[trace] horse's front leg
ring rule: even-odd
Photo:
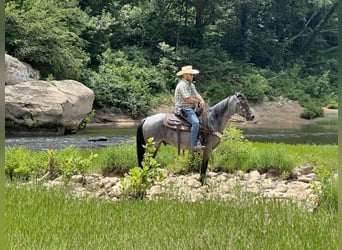
[[[207,150],[203,153],[202,166],[201,164],[200,179],[201,185],[203,186],[205,182],[206,176],[206,171],[208,166],[208,162],[210,154]]]

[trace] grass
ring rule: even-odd
[[[10,184],[5,188],[6,195],[7,249],[138,249],[337,249],[337,213],[323,210],[312,213],[300,209],[295,205],[277,200],[269,200],[247,196],[242,196],[232,201],[220,201],[214,200],[192,203],[173,200],[163,200],[153,201],[143,200],[110,202],[90,199],[86,200],[79,200],[69,196],[67,191],[63,189],[47,190],[41,186],[27,187]]]
[[[323,118],[318,118],[314,120],[314,124],[315,123],[319,125],[330,125],[337,126],[338,124],[338,117],[321,117]]]
[[[258,170],[262,172],[275,168],[280,170],[289,171],[295,167],[308,165],[317,166],[323,166],[334,172],[337,168],[337,161],[338,145],[295,145],[272,143],[249,142],[242,152],[240,146],[238,151],[228,152],[224,147],[219,146],[213,153],[209,162],[209,170],[217,170],[230,172],[241,169],[245,171]],[[137,166],[136,150],[134,144],[121,144],[123,145],[94,149],[79,149],[70,147],[57,151],[56,158],[56,165],[75,155],[85,158],[89,157],[91,153],[98,154],[98,157],[92,161],[91,165],[87,172],[105,174],[121,174],[126,173],[130,169]],[[22,148],[16,148],[6,147],[5,154],[6,160],[5,164],[6,174],[12,169],[13,175],[23,173],[27,175],[32,171],[36,177],[38,173],[42,174],[48,169],[48,159],[47,152],[29,150]],[[157,161],[166,169],[173,173],[185,173],[197,169],[189,166],[190,156],[187,150],[178,157],[176,148],[162,145],[157,156]]]

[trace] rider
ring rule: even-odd
[[[177,85],[175,91],[175,114],[181,116],[191,124],[191,133],[190,144],[192,151],[199,151],[204,149],[205,147],[197,140],[199,132],[199,120],[194,110],[197,104],[198,104],[200,108],[203,108],[205,103],[203,99],[196,89],[193,83],[193,79],[194,75],[199,73],[199,70],[193,69],[191,65],[185,66],[175,75],[182,76],[182,78]]]

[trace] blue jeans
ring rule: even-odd
[[[194,110],[190,109],[185,109],[184,112],[184,119],[185,119],[192,125],[191,128],[191,136],[190,140],[191,148],[193,148],[197,145],[197,141],[199,130],[200,125],[199,124],[199,120]]]

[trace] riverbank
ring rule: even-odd
[[[231,121],[236,127],[243,128],[272,128],[276,127],[281,128],[294,128],[312,124],[316,120],[307,120],[300,117],[300,115],[305,109],[296,101],[295,101],[280,97],[273,101],[266,101],[259,103],[250,103],[250,107],[255,117],[253,121],[248,122],[244,121],[242,117],[235,115],[232,117]],[[130,127],[139,124],[141,119],[133,119],[123,114],[111,113],[106,113],[98,109],[95,116],[87,126],[92,127],[103,126]],[[161,106],[152,110],[152,114],[173,112],[174,107],[171,105],[161,105]],[[334,118],[338,118],[338,109],[333,109],[323,108],[324,112],[324,117]]]

